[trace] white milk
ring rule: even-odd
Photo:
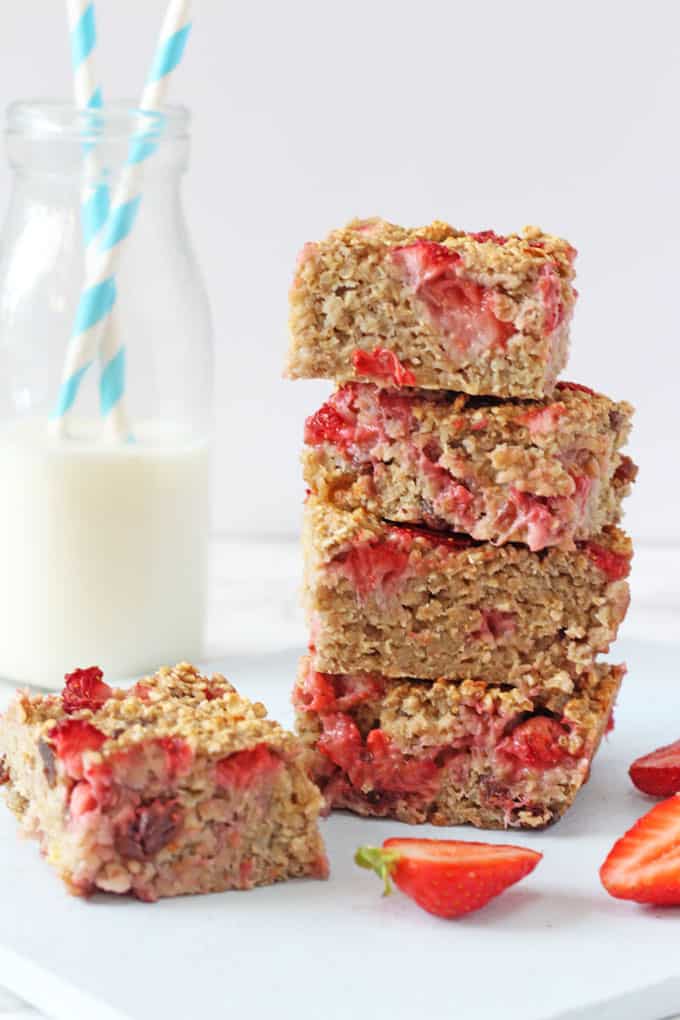
[[[208,514],[208,443],[183,439],[177,430],[150,424],[135,426],[135,442],[117,447],[98,442],[93,425],[74,423],[75,439],[61,440],[49,437],[46,420],[30,419],[0,430],[0,675],[19,682],[61,688],[64,674],[80,666],[99,665],[109,679],[140,675],[161,665],[200,658],[206,593]]]

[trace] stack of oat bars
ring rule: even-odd
[[[621,451],[630,431],[632,408],[575,383],[555,382],[566,363],[574,301],[574,249],[565,241],[529,227],[520,234],[466,233],[439,222],[414,231],[371,219],[357,222],[302,250],[292,290],[289,377],[332,378],[339,388],[305,425],[304,474],[309,491],[305,511],[305,598],[311,634],[309,654],[302,662],[294,693],[299,731],[307,747],[311,770],[330,807],[404,821],[487,827],[542,827],[563,815],[588,775],[591,761],[608,726],[625,667],[595,661],[614,639],[629,603],[630,540],[616,525],[637,469]]]

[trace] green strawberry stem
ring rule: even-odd
[[[390,895],[392,891],[392,886],[390,882],[390,875],[394,866],[401,857],[398,853],[377,847],[363,846],[356,851],[354,859],[358,866],[374,871],[384,881],[384,888],[383,895]]]

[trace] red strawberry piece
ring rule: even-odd
[[[165,755],[167,771],[172,779],[187,775],[191,769],[193,761],[193,751],[186,741],[181,738],[169,737],[164,737],[157,740]]]
[[[409,558],[410,536],[399,529],[394,529],[386,541],[362,542],[355,544],[348,552],[341,555],[336,561],[348,578],[360,596],[365,597],[379,589],[388,594],[398,583],[408,564]]]
[[[467,841],[409,838],[392,838],[384,841],[382,848],[362,847],[356,852],[355,861],[359,866],[374,870],[385,882],[385,895],[391,893],[390,878],[407,895],[429,913],[446,918],[458,917],[477,910],[531,872],[542,858],[542,854],[523,847]]]
[[[216,762],[216,781],[220,786],[243,790],[247,789],[265,777],[273,775],[282,767],[282,759],[275,754],[264,744],[260,744],[253,748],[234,753]]]
[[[364,743],[356,723],[346,714],[339,712],[322,715],[323,732],[317,743],[317,749],[346,773],[353,787],[366,791],[389,791],[401,794],[416,793],[426,796],[430,785],[438,781],[438,768],[433,759],[434,753],[416,758],[407,758],[382,730],[376,729],[370,731]]]
[[[151,690],[150,686],[139,681],[132,688],[130,692],[131,695],[136,697],[145,702],[149,701],[150,694]]]
[[[564,746],[564,738],[568,736],[567,730],[556,720],[546,716],[533,716],[516,726],[497,746],[498,751],[514,759],[523,766],[538,768],[545,768],[557,765],[565,758],[570,756]]]
[[[94,712],[101,708],[111,695],[112,691],[111,687],[103,681],[103,671],[94,665],[93,667],[78,669],[65,676],[65,684],[62,694],[62,700],[64,711],[69,714],[76,712],[83,709],[88,709]]]
[[[207,701],[217,700],[221,698],[225,693],[223,689],[216,685],[208,684],[205,689],[204,696]]]
[[[493,346],[502,346],[515,331],[514,324],[499,320],[494,312],[496,295],[493,290],[485,288],[462,275],[460,255],[443,244],[421,240],[392,250],[391,257],[393,262],[403,274],[405,282],[414,289],[416,295],[425,305],[431,318],[440,330],[450,337],[456,356],[480,353]]]
[[[339,412],[331,403],[327,402],[313,415],[306,419],[304,431],[304,443],[310,446],[318,446],[325,442],[341,445],[347,436],[348,424]]]
[[[519,416],[516,420],[518,423],[525,424],[532,436],[539,435],[547,435],[556,431],[559,425],[559,420],[566,412],[566,408],[564,404],[560,403],[554,403],[544,407],[531,410]]]
[[[359,375],[392,382],[396,386],[416,386],[416,379],[413,373],[402,364],[394,352],[384,348],[377,347],[371,352],[359,350],[354,351],[352,358],[355,371]]]
[[[303,710],[318,713],[338,711],[346,711],[365,701],[378,697],[383,693],[384,685],[379,679],[369,674],[343,674],[333,675],[319,672],[310,667],[300,685],[296,686],[294,693],[294,700],[297,706]]]
[[[468,236],[478,242],[482,243],[490,241],[501,246],[507,243],[508,238],[504,236],[496,234],[493,230],[488,229],[482,231],[469,233]]]
[[[564,307],[561,297],[561,285],[559,275],[553,266],[545,264],[539,273],[538,288],[544,304],[544,333],[548,334],[554,331],[560,324],[564,317]]]
[[[610,582],[617,581],[623,579],[630,573],[630,557],[616,552],[592,541],[587,541],[584,545],[586,552],[596,567],[604,573]]]
[[[375,788],[400,793],[419,793],[426,797],[429,786],[437,780],[439,769],[430,756],[407,758],[386,734],[378,728],[368,732],[365,743],[366,751],[358,770],[362,782],[356,782],[357,777],[349,773],[354,786],[370,785]]]
[[[664,746],[634,761],[629,770],[630,777],[635,786],[643,792],[653,796],[662,797],[668,797],[680,791],[680,740],[668,745]]]
[[[527,533],[527,544],[532,552],[538,551],[553,543],[556,527],[556,522],[552,511],[545,497],[537,496],[510,486],[506,508],[506,512],[510,517],[513,531],[525,526]]]
[[[663,906],[680,905],[680,795],[675,795],[656,805],[642,817],[617,841],[600,869],[600,879],[612,897]]]
[[[565,389],[584,392],[591,395],[595,396],[597,395],[595,391],[587,386],[569,381],[559,381],[555,384],[557,389]]]
[[[615,713],[613,707],[610,712],[605,731],[607,735],[615,730]]]
[[[91,785],[87,780],[81,780],[75,784],[71,793],[69,801],[69,811],[72,818],[77,818],[98,808],[99,802]]]
[[[82,753],[88,751],[98,751],[106,740],[105,734],[85,720],[65,719],[52,728],[48,734],[48,739],[54,746],[58,758],[63,761],[67,774],[75,779],[82,779]]]

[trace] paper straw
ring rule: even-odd
[[[190,0],[170,0],[140,105],[138,128],[130,143],[127,160],[114,195],[113,207],[105,226],[96,259],[86,265],[86,282],[80,300],[67,352],[60,390],[50,425],[55,434],[62,435],[67,431],[68,419],[83,378],[104,338],[116,300],[115,273],[119,263],[123,242],[133,228],[141,199],[141,187],[145,162],[155,152],[162,123],[162,117],[149,118],[146,114],[158,114],[166,94],[171,74],[181,60],[190,30]],[[119,403],[124,391],[125,348],[118,344],[103,368],[100,384],[100,403],[103,416],[112,424],[112,413]]]
[[[95,50],[97,39],[94,4],[88,0],[66,0],[71,40],[75,105],[82,111],[100,109],[103,104],[103,96],[95,66]],[[90,271],[94,272],[98,237],[108,218],[110,207],[110,189],[100,167],[96,152],[96,140],[91,139],[84,143],[83,185],[81,201],[81,213],[86,263],[90,262]],[[109,328],[106,332],[100,358],[104,365],[108,362],[117,345],[117,317],[112,309]],[[130,433],[123,399],[121,398],[112,414],[115,419],[113,426],[114,433],[121,437]]]

